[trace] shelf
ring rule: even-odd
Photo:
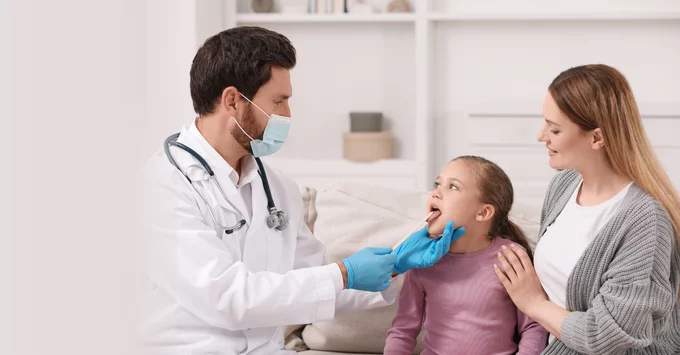
[[[481,118],[493,118],[504,117],[508,118],[512,117],[517,118],[542,118],[542,102],[537,101],[533,102],[484,102],[472,105],[467,108],[467,116],[472,119]],[[642,118],[651,119],[680,119],[680,104],[668,102],[638,102],[638,107]]]
[[[393,23],[404,23],[415,22],[415,15],[411,13],[393,13],[387,14],[383,13],[373,14],[259,14],[240,14],[236,16],[236,24],[263,23],[382,23],[386,22]]]
[[[412,176],[418,168],[418,163],[412,160],[400,159],[389,159],[372,162],[357,162],[341,159],[311,159],[279,158],[270,157],[272,158],[264,158],[263,161],[275,168],[283,170],[291,174],[298,175],[327,176],[337,177],[350,176]]]
[[[512,13],[472,12],[466,13],[462,12],[456,13],[431,13],[427,15],[429,20],[435,22],[460,21],[577,21],[582,20],[586,21],[597,20],[605,21],[622,20],[680,20],[680,12],[674,11],[668,12],[571,12],[551,13],[540,12],[532,13],[528,12]]]
[[[422,165],[413,160],[391,159],[372,162],[357,162],[341,159],[293,159],[268,157],[263,159],[266,164],[281,171],[296,182],[301,187],[311,187],[321,190],[338,183],[357,183],[361,184],[388,187],[395,189],[417,190],[422,188],[419,184],[419,175],[424,169]]]

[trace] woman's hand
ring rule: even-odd
[[[540,306],[544,301],[548,301],[547,295],[543,289],[529,257],[524,249],[514,244],[509,248],[502,246],[503,251],[498,253],[498,257],[501,268],[494,263],[494,269],[498,278],[519,310],[531,318],[535,318],[535,313],[533,310]]]

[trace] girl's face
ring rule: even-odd
[[[456,228],[463,226],[469,229],[470,224],[474,222],[478,211],[483,208],[484,204],[480,202],[480,194],[474,174],[474,171],[467,162],[460,160],[454,160],[443,167],[438,178],[436,179],[431,193],[427,202],[427,211],[435,211],[428,221],[428,230],[432,237],[441,235],[448,221],[453,221]]]

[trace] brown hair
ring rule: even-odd
[[[632,91],[627,80],[618,70],[602,64],[573,67],[559,74],[549,86],[549,92],[561,111],[585,132],[600,127],[604,140],[606,157],[616,173],[628,178],[658,201],[669,215],[677,237],[680,226],[680,200],[666,173],[653,150],[643,127],[638,107]]]
[[[194,57],[190,70],[190,92],[195,112],[200,116],[212,113],[220,99],[223,92],[227,87],[234,86],[248,98],[252,99],[259,89],[271,79],[271,66],[277,66],[292,70],[296,64],[296,51],[288,38],[281,34],[264,28],[252,26],[241,26],[225,30],[207,39],[198,50]]]
[[[492,237],[500,236],[510,240],[522,246],[527,252],[529,257],[533,259],[532,251],[524,233],[516,224],[509,220],[509,213],[513,204],[514,196],[514,190],[511,181],[505,172],[496,164],[484,158],[477,156],[466,155],[458,157],[451,161],[455,161],[459,160],[468,163],[472,169],[477,181],[477,185],[480,191],[480,202],[494,206],[495,211],[489,235]]]

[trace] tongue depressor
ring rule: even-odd
[[[415,232],[420,229],[423,224],[426,223],[429,218],[433,215],[434,211],[432,211],[426,216],[424,220],[419,223],[412,231],[407,234],[397,243],[393,246],[392,250],[394,250],[401,244],[411,235]]]

